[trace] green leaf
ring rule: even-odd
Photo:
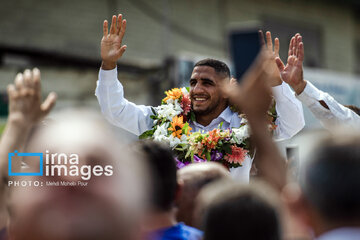
[[[184,143],[180,143],[180,145],[179,143],[175,149],[179,151],[183,151],[187,149],[188,147],[188,145]]]
[[[231,144],[230,143],[226,143],[224,144],[223,145],[223,149],[225,153],[231,154],[232,152],[231,148]]]
[[[195,122],[196,120],[195,114],[192,110],[190,113],[190,117],[191,121]]]
[[[221,129],[223,124],[223,123],[222,121],[219,125],[220,130]]]
[[[206,151],[205,154],[207,161],[211,161],[211,156],[209,151]]]
[[[186,122],[183,127],[182,129],[182,133],[185,134],[189,133],[188,132],[189,125],[188,122]]]
[[[154,133],[155,129],[151,129],[151,130],[146,131],[142,133],[139,137],[139,139],[147,139],[152,137]]]
[[[233,139],[235,140],[236,144],[240,144],[240,141],[234,134]]]
[[[152,111],[154,115],[157,115],[157,113],[153,107],[151,107],[151,111]]]
[[[190,148],[189,148],[186,153],[185,158],[188,158],[190,156],[191,152]]]

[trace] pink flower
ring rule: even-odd
[[[183,94],[181,104],[180,102],[181,107],[183,110],[183,115],[185,115],[185,116],[190,112],[191,108],[191,101],[189,95],[190,94]]]
[[[233,163],[242,165],[245,159],[246,155],[248,152],[248,151],[240,147],[235,146],[237,145],[232,145],[231,147],[232,153],[230,154],[225,154],[227,155],[223,158],[230,163]]]

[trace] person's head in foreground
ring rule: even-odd
[[[360,134],[355,135],[343,132],[340,136],[339,134],[328,137],[320,142],[300,171],[300,189],[295,185],[288,185],[284,192],[290,208],[294,214],[296,216],[311,229],[316,236],[331,234],[330,231],[348,227],[357,230],[351,234],[358,234],[356,239],[360,239]],[[337,239],[342,239],[340,234]]]
[[[178,176],[179,180],[183,183],[182,193],[180,198],[177,202],[178,211],[177,212],[177,220],[186,224],[190,226],[196,226],[193,219],[195,204],[195,200],[201,189],[208,184],[225,178],[230,179],[231,177],[229,171],[222,165],[218,163],[212,162],[202,162],[188,165],[178,170]]]
[[[197,213],[200,214],[202,228],[204,232],[204,240],[235,239],[280,240],[281,238],[279,200],[274,190],[262,182],[254,182],[248,185],[241,184],[230,181],[219,181],[205,187],[200,194],[197,203]]]
[[[37,131],[31,139],[26,152],[43,153],[43,176],[27,176],[15,178],[14,180],[25,181],[31,181],[33,185],[25,187],[12,187],[8,207],[10,216],[9,235],[11,239],[49,239],[53,240],[86,239],[140,239],[140,219],[144,206],[144,198],[146,186],[146,172],[140,159],[135,159],[133,155],[122,147],[98,117],[83,111],[71,111],[58,116],[53,123]],[[25,171],[34,172],[39,171],[39,161],[32,157],[25,157],[24,162],[29,166]],[[40,186],[35,186],[36,182],[40,182]],[[59,185],[51,186],[51,183]]]
[[[180,237],[186,236],[190,239],[201,239],[202,235],[201,231],[183,224],[176,223],[176,209],[175,204],[181,193],[181,183],[178,182],[176,164],[171,149],[166,145],[153,141],[147,140],[138,142],[135,148],[138,149],[143,158],[149,167],[152,180],[151,182],[153,191],[151,195],[147,219],[145,222],[144,227],[148,234],[148,239],[167,239],[170,237],[178,237],[175,239],[184,239]]]

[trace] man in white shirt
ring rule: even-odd
[[[330,95],[316,88],[312,83],[303,79],[303,67],[302,65],[304,57],[304,49],[301,34],[297,34],[290,40],[288,61],[286,67],[279,58],[276,58],[276,62],[281,75],[282,79],[292,87],[296,93],[299,100],[308,107],[317,119],[319,119],[325,128],[332,130],[334,126],[345,125],[352,128],[360,128],[360,117],[355,112],[339,103]]]
[[[136,105],[128,101],[124,97],[123,87],[117,78],[116,62],[122,56],[125,51],[127,46],[122,44],[122,39],[125,33],[126,25],[126,20],[122,20],[122,16],[120,13],[118,17],[113,16],[109,34],[108,29],[108,23],[104,20],[103,37],[101,43],[101,50],[102,64],[99,74],[99,78],[95,94],[97,97],[103,114],[108,121],[115,125],[125,129],[136,135],[140,135],[145,131],[151,129],[153,125],[153,121],[149,116],[153,114],[150,106]],[[222,128],[226,128],[239,127],[241,119],[237,113],[231,111],[228,105],[228,98],[222,94],[221,87],[224,81],[230,81],[230,72],[228,67],[220,61],[212,59],[206,59],[197,63],[194,68],[190,81],[190,95],[192,103],[192,108],[195,114],[196,122],[189,121],[193,131],[203,130],[204,131],[209,131],[217,127],[223,122]],[[277,129],[275,130],[274,137],[280,140],[290,138],[300,131],[304,126],[304,121],[302,105],[295,97],[289,86],[281,81],[279,72],[277,72],[278,77],[270,84],[273,86],[273,92],[276,102],[276,107],[278,118],[276,121]],[[251,167],[252,159],[245,159],[244,166],[231,170],[233,176],[247,182],[249,181],[249,172]],[[267,35],[268,49],[276,56],[278,56],[279,46],[278,39],[275,43],[275,53],[272,49],[272,42],[270,32]]]

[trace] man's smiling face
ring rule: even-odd
[[[225,109],[227,105],[227,99],[222,96],[221,85],[224,81],[226,77],[222,74],[215,71],[215,69],[209,66],[196,66],[193,71],[191,76],[190,83],[190,95],[192,104],[192,108],[195,114],[207,115],[210,114],[218,116]]]

